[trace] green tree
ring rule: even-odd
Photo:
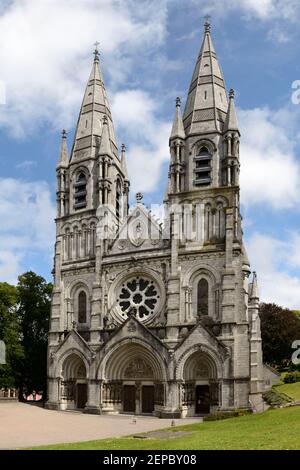
[[[23,393],[30,394],[33,390],[38,391],[42,390],[46,393],[47,375],[47,337],[49,329],[49,324],[52,288],[52,284],[46,282],[44,278],[30,271],[19,276],[17,285],[19,302],[18,309],[22,330],[22,343],[24,350],[24,358],[21,370],[21,377],[19,386],[20,394],[20,398],[23,397]]]
[[[17,309],[18,293],[17,288],[7,283],[0,283],[0,339],[4,341],[6,346],[6,364],[0,365],[0,387],[14,388],[17,387],[20,377],[20,369],[22,361],[24,357],[23,348],[21,342],[21,327]]]
[[[292,311],[274,304],[261,303],[260,308],[261,330],[262,336],[263,358],[265,362],[271,365],[282,367],[290,364],[293,351],[292,344],[294,340],[300,340],[300,318]]]

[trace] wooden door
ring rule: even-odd
[[[209,386],[207,385],[197,385],[196,388],[195,399],[196,397],[196,405],[195,410],[196,414],[208,414],[210,411],[210,393]]]
[[[85,407],[87,400],[87,384],[77,384],[77,408],[82,409]]]
[[[152,413],[154,410],[154,386],[143,386],[142,389],[142,413]]]
[[[134,385],[124,385],[123,394],[123,411],[126,412],[130,412],[134,413],[136,410],[136,389]]]

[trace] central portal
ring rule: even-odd
[[[135,413],[136,409],[136,387],[133,385],[124,385],[123,395],[124,405],[124,412],[130,412]]]
[[[103,382],[101,394],[101,403],[103,413],[117,413],[146,414],[151,415],[156,413],[159,414],[164,404],[165,397],[164,380],[161,365],[156,358],[155,353],[139,344],[130,343],[124,345],[116,350],[107,363],[105,371],[105,379]]]

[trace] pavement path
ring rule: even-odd
[[[161,419],[149,416],[139,416],[135,417],[127,415],[117,415],[113,416],[105,415],[92,415],[69,411],[65,412],[48,410],[40,407],[28,404],[14,402],[0,403],[0,449],[12,449],[59,443],[67,443],[118,437],[165,428],[171,426],[171,420],[167,419]],[[182,424],[191,424],[201,421],[199,418],[175,419],[176,425]],[[133,423],[133,418],[136,418],[136,424]]]

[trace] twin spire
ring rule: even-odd
[[[212,41],[210,24],[207,19],[204,26],[204,37],[193,75],[183,116],[180,109],[180,98],[176,98],[176,108],[170,140],[175,138],[184,139],[189,135],[213,132],[238,131],[238,126],[234,102],[234,91],[230,89],[228,102],[222,71],[218,61]],[[118,159],[118,151],[110,107],[100,67],[100,55],[98,49],[98,43],[96,43],[93,65],[84,96],[75,133],[74,142],[71,154],[71,162],[77,159],[97,157],[99,155],[107,155]],[[65,167],[69,159],[66,141],[66,133],[63,134],[59,164]],[[125,168],[125,152],[122,151],[123,164]]]
[[[106,140],[105,144],[109,154],[118,158],[118,151],[112,117],[109,103],[100,66],[100,55],[97,47],[99,43],[96,43],[96,48],[94,52],[94,59],[92,69],[86,88],[75,133],[74,143],[71,156],[71,161],[80,158],[91,158],[96,157],[99,150],[99,146],[104,134]]]
[[[211,35],[211,27],[208,18],[204,26],[204,37],[192,78],[185,107],[183,118],[183,126],[186,135],[201,134],[218,132],[223,133],[225,122],[228,118],[228,111],[230,114],[230,120],[228,124],[237,128],[237,122],[234,107],[233,95],[228,102],[223,74],[217,58]]]
[[[98,48],[99,43],[96,42],[95,47],[93,65],[86,88],[80,111],[74,138],[73,146],[70,158],[68,153],[66,137],[68,136],[64,130],[62,134],[62,141],[58,167],[66,167],[71,163],[86,158],[95,158],[102,155],[108,156],[119,161],[117,145],[110,107],[100,66],[100,54]],[[122,152],[123,166],[128,176],[125,159],[125,152]]]

